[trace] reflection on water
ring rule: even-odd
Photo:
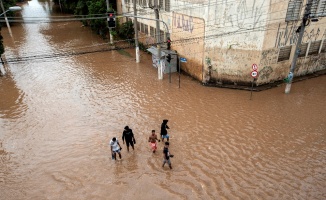
[[[285,96],[283,87],[273,89],[253,94],[253,99],[249,100],[251,92],[204,87],[187,76],[181,76],[181,88],[178,88],[178,74],[172,74],[172,84],[168,80],[167,74],[162,81],[157,80],[157,71],[151,65],[151,56],[142,52],[141,63],[135,64],[134,49],[126,50],[134,56],[128,57],[116,51],[111,51],[71,56],[47,56],[53,54],[77,52],[103,47],[103,41],[86,27],[82,27],[79,22],[64,22],[49,24],[28,23],[24,24],[16,24],[11,28],[15,38],[10,39],[6,29],[2,30],[6,47],[5,56],[7,60],[21,57],[21,62],[8,62],[9,70],[8,76],[0,78],[0,145],[0,199],[162,199],[326,199],[326,175],[326,159],[325,136],[326,131],[325,90],[326,77],[321,77],[297,83],[292,86],[291,94]],[[170,150],[175,156],[172,160],[173,170],[161,167],[162,160],[161,149],[155,155],[151,153],[147,140],[152,129],[159,131],[161,122],[165,118],[169,119],[171,140]],[[111,161],[108,142],[115,135],[120,141],[124,125],[129,125],[134,131],[137,140],[136,149],[128,153],[124,145],[122,152],[123,160]],[[22,16],[47,16],[51,14],[51,2],[33,0],[23,5]],[[159,142],[159,149],[163,148],[163,144]]]

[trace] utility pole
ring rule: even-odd
[[[111,32],[112,30],[112,28],[109,28],[110,42],[110,44],[113,44],[113,36]],[[109,4],[109,0],[106,0],[107,7],[107,11],[111,10],[110,9]]]
[[[154,0],[154,5],[155,17],[157,21],[156,22],[156,38],[158,54],[159,59],[158,72],[158,78],[159,80],[163,79],[163,72],[161,58],[161,54],[160,37],[160,24],[158,20],[159,20],[159,7],[158,0]]]
[[[299,33],[298,40],[296,45],[295,52],[291,65],[290,71],[287,78],[287,84],[286,82],[285,92],[286,94],[290,93],[291,86],[294,74],[294,70],[296,66],[296,62],[301,50],[300,50],[305,28],[308,25],[306,24],[309,19],[311,12],[311,8],[313,0],[308,0],[306,6],[304,14],[301,25],[300,26],[297,31],[298,32],[299,30]]]
[[[139,63],[140,61],[139,46],[138,41],[138,37],[137,22],[137,17],[134,18],[134,23],[135,39],[136,55],[136,63]],[[133,3],[134,16],[137,16],[136,1],[137,0],[134,0]]]
[[[8,21],[6,14],[6,10],[5,10],[3,5],[3,1],[2,0],[0,1],[1,5],[1,9],[2,8],[6,23],[10,36],[13,37],[12,34],[12,33],[9,22]]]

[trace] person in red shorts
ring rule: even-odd
[[[157,139],[157,134],[156,136],[155,130],[152,130],[152,132],[150,136],[149,137],[148,142],[150,142],[150,145],[153,153],[155,153],[157,148],[157,144],[156,140],[157,141],[161,142],[159,141],[161,140]]]

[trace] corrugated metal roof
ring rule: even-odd
[[[156,47],[152,46],[146,50],[158,57],[158,51]],[[164,57],[166,55],[162,50],[161,53],[161,57]]]

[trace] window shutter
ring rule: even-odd
[[[314,17],[322,17],[326,16],[326,0],[317,0],[313,1],[311,8],[311,16]]]
[[[311,42],[309,50],[308,55],[318,54],[321,43],[321,41],[313,41],[315,42]]]
[[[291,52],[292,46],[284,46],[286,47],[281,47],[279,52],[278,61],[278,62],[286,60],[289,60]]]
[[[305,57],[307,51],[308,43],[303,43],[305,44],[301,44],[300,49],[300,53],[298,57]]]
[[[286,12],[286,17],[285,21],[287,22],[292,21],[297,21],[299,19],[302,5],[302,1],[304,0],[291,0],[288,5],[287,14]]]

